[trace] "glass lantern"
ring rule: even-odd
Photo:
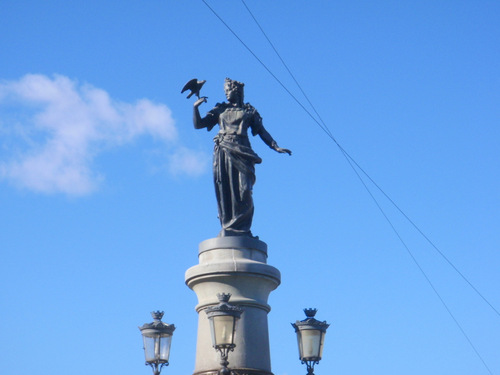
[[[293,326],[297,335],[297,339],[299,352],[299,357],[302,363],[307,365],[308,375],[313,375],[314,365],[319,363],[322,357],[324,342],[326,331],[329,326],[325,321],[322,322],[315,319],[314,317],[317,311],[316,309],[303,309],[306,315],[306,319],[291,324]]]
[[[172,336],[176,326],[172,324],[167,324],[161,321],[164,313],[159,311],[156,311],[151,313],[154,320],[152,323],[147,323],[140,327],[139,328],[143,337],[144,349],[146,365],[150,365],[152,367],[154,375],[159,375],[162,367],[164,366],[168,366]]]
[[[219,372],[220,375],[227,375],[231,373],[227,367],[229,363],[228,360],[228,355],[230,351],[233,351],[236,346],[234,342],[235,337],[236,323],[243,311],[240,307],[234,306],[228,303],[231,296],[231,293],[216,294],[219,300],[219,305],[209,307],[205,310],[209,321],[211,333],[212,343],[213,347],[221,354],[221,369]]]

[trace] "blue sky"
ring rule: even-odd
[[[192,102],[179,93],[189,78],[207,79],[202,94],[210,98],[200,109],[203,114],[224,99],[222,87],[225,76],[245,82],[245,99],[258,109],[266,127],[282,147],[293,150],[292,157],[275,153],[255,137],[251,144],[264,161],[256,169],[254,233],[269,245],[269,263],[282,272],[282,285],[271,294],[269,320],[273,374],[286,375],[306,373],[299,361],[291,322],[303,318],[303,307],[318,307],[317,318],[331,322],[319,374],[420,374],[459,375],[500,374],[500,318],[375,189],[373,194],[486,363],[489,372],[463,336],[334,143],[200,1],[3,1],[0,11],[0,191],[3,209],[0,218],[0,331],[0,374],[150,374],[144,365],[139,325],[150,321],[150,310],[165,310],[164,321],[176,324],[170,366],[162,372],[190,374],[194,368],[196,329],[195,294],[184,285],[184,271],[197,263],[197,244],[219,232],[210,166],[214,132],[196,131],[192,125]],[[500,132],[500,5],[495,1],[246,1],[337,140],[498,311],[500,307],[500,182],[498,177]],[[308,110],[309,106],[240,1],[207,1]]]

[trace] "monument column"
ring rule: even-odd
[[[219,355],[212,346],[210,327],[205,310],[219,303],[217,293],[231,293],[230,303],[244,310],[237,324],[235,335],[235,350],[229,353],[229,370],[238,375],[272,375],[271,367],[267,315],[271,308],[267,302],[270,292],[280,284],[280,274],[277,269],[267,264],[267,244],[253,237],[251,230],[254,208],[252,193],[255,180],[255,166],[263,161],[252,149],[248,135],[258,136],[265,144],[278,153],[291,155],[291,151],[280,147],[263,125],[262,118],[256,109],[244,100],[244,83],[227,78],[224,82],[224,91],[227,102],[218,103],[202,118],[198,108],[207,101],[207,97],[200,96],[200,90],[206,80],[191,79],[181,91],[191,90],[188,98],[195,94],[198,98],[193,105],[193,128],[212,130],[216,124],[220,130],[214,139],[213,174],[221,230],[218,237],[204,241],[199,246],[199,264],[188,269],[185,276],[186,284],[197,294],[198,330],[195,371],[195,375],[216,375],[221,367]]]
[[[199,244],[199,264],[188,269],[185,275],[186,284],[196,293],[198,300],[196,308],[198,315],[198,331],[195,370],[194,375],[216,375],[220,367],[220,356],[212,346],[209,322],[205,312],[205,308],[218,304],[217,293],[232,293],[230,303],[241,307],[244,311],[238,321],[235,336],[235,350],[229,354],[229,368],[238,375],[271,375],[271,366],[267,317],[270,307],[267,302],[269,294],[280,284],[280,271],[267,264],[267,245],[263,242],[254,238],[248,237],[229,236],[210,239]]]

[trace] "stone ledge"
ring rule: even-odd
[[[215,262],[207,264],[202,264],[191,267],[185,272],[185,281],[188,286],[197,278],[212,277],[219,277],[235,275],[254,277],[264,277],[274,280],[277,287],[281,281],[281,275],[279,270],[269,265],[260,262],[242,261],[226,261],[224,262]]]
[[[218,237],[209,239],[202,241],[199,245],[199,251],[200,255],[203,252],[216,249],[253,249],[261,251],[267,255],[267,245],[266,243],[255,238],[241,236],[231,236],[227,237]]]

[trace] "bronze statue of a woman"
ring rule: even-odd
[[[252,195],[252,189],[255,182],[255,164],[261,163],[262,159],[252,150],[248,136],[248,129],[250,129],[253,136],[258,135],[269,147],[278,152],[291,154],[290,150],[279,147],[272,137],[263,126],[262,119],[256,109],[248,103],[244,103],[244,84],[240,82],[226,78],[224,88],[226,96],[228,102],[219,103],[202,118],[197,108],[207,99],[203,97],[198,99],[194,104],[194,111],[193,122],[196,129],[206,128],[209,132],[217,123],[220,129],[214,140],[213,171],[219,217],[222,229],[218,236],[251,236],[251,227],[254,210]]]

